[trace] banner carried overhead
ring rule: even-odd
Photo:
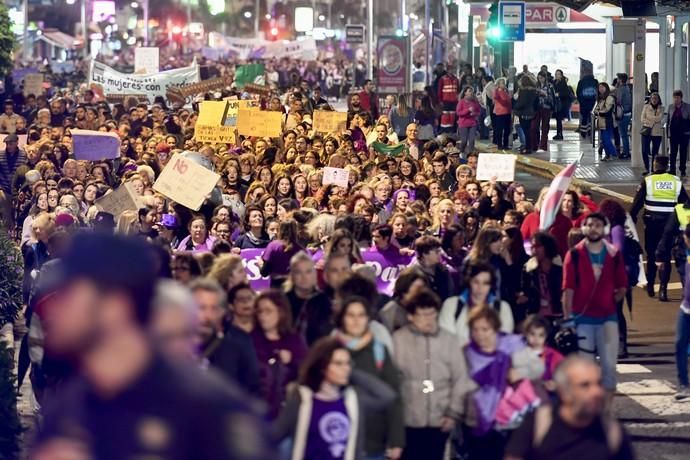
[[[152,104],[156,96],[166,97],[166,91],[172,88],[179,87],[199,82],[200,80],[198,64],[194,63],[190,66],[151,74],[126,74],[119,72],[104,64],[92,60],[89,75],[89,84],[95,84],[102,87],[104,95],[131,94],[146,94]]]
[[[318,56],[318,52],[315,39],[309,38],[303,40],[287,41],[270,41],[233,37],[227,37],[212,31],[209,35],[209,48],[206,52],[205,56],[210,59],[213,56],[223,56],[226,54],[236,55],[239,59],[263,59],[286,58],[309,60],[315,60]]]

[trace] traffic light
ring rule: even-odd
[[[503,36],[503,32],[500,25],[499,16],[499,1],[494,1],[489,8],[489,17],[487,25],[487,38],[490,45],[494,46],[500,42]]]

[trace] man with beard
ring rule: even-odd
[[[63,125],[64,120],[67,115],[66,106],[63,98],[56,98],[50,102],[50,125],[54,127],[61,126]]]
[[[599,213],[590,213],[583,223],[584,239],[566,254],[564,264],[563,290],[565,294],[563,309],[565,320],[574,315],[579,343],[580,353],[594,360],[599,355],[603,377],[602,382],[607,394],[607,403],[612,401],[616,386],[616,364],[618,353],[619,339],[616,304],[624,298],[628,284],[624,261],[620,251],[605,239],[609,231],[609,224],[605,216]]]
[[[632,460],[634,456],[630,439],[618,421],[604,414],[605,393],[601,383],[601,371],[595,362],[573,355],[560,364],[554,376],[560,403],[554,406],[546,405],[526,417],[523,423],[512,435],[506,450],[506,460],[521,460],[525,459],[542,460],[565,460],[585,458],[600,460]]]
[[[248,285],[241,284],[232,288],[227,296],[221,287],[216,281],[206,278],[195,280],[189,287],[199,305],[198,315],[199,331],[202,347],[201,356],[207,360],[209,365],[229,378],[251,394],[258,394],[259,390],[258,362],[252,341],[249,335],[237,327],[229,323],[228,318],[227,300],[229,296],[234,302],[236,297],[241,296],[248,292],[253,293]]]
[[[262,423],[237,389],[212,374],[205,374],[194,366],[171,362],[163,358],[147,333],[153,317],[152,305],[158,266],[151,247],[142,240],[95,233],[77,235],[64,257],[61,274],[57,278],[53,294],[41,300],[41,315],[47,351],[75,363],[79,374],[63,385],[49,402],[30,458],[38,460],[77,459],[95,458],[106,459],[140,458],[257,460],[276,457],[269,450]]]
[[[347,124],[349,127],[353,118],[361,113],[363,109],[362,108],[360,100],[360,94],[352,94],[350,97],[350,101],[348,109]]]

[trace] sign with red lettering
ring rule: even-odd
[[[527,3],[526,6],[525,18],[528,25],[547,25],[559,23],[565,23],[570,21],[570,9],[566,7],[556,4],[541,4]]]
[[[186,158],[180,154],[176,154],[168,163],[153,186],[154,190],[159,192],[176,202],[193,210],[198,210],[206,198],[212,191],[218,181],[220,176],[211,170],[207,169],[191,160]]]

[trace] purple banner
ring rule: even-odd
[[[414,261],[414,257],[397,254],[386,254],[370,249],[361,252],[364,262],[368,265],[373,268],[376,278],[377,287],[379,291],[388,295],[392,295],[394,286],[400,272]],[[250,284],[254,290],[261,291],[270,288],[270,278],[261,276],[258,262],[263,253],[264,249],[244,249],[240,252],[246,272]],[[315,262],[319,260],[323,257],[322,251],[318,251],[312,255]]]

